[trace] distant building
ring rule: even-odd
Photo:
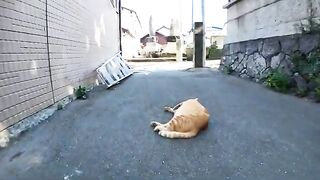
[[[158,32],[155,33],[156,38],[156,42],[161,45],[163,45],[167,44],[167,36]],[[140,39],[140,43],[144,46],[145,46],[148,38],[149,37],[151,36],[148,34],[147,34],[141,38]]]
[[[140,20],[137,14],[134,10],[124,7],[122,7],[122,11],[121,15],[122,19],[121,24],[122,36],[121,40],[122,46],[122,54],[124,58],[131,58],[139,56],[140,44],[139,36],[140,37],[141,36],[142,28]]]
[[[212,45],[216,45],[218,48],[219,49],[223,49],[224,42],[225,40],[226,34],[225,29],[213,26],[211,27],[206,27],[205,39],[205,43],[206,47],[208,47]],[[194,35],[192,31],[191,30],[188,34],[184,35],[183,35],[185,42],[186,40],[187,48],[193,48],[193,37]]]
[[[155,31],[158,32],[163,35],[166,36],[170,36],[170,28],[166,27],[167,26],[163,26],[159,28]]]
[[[207,47],[212,45],[216,45],[218,48],[219,49],[223,49],[224,41],[226,34],[222,28],[211,26],[213,27],[206,27],[206,33],[205,37],[206,39],[206,45]]]

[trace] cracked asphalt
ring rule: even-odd
[[[6,148],[0,151],[0,179],[30,179],[34,180],[47,179],[99,179],[103,180],[110,179],[264,179],[320,179],[320,105],[306,100],[274,92],[258,84],[230,76],[224,75],[214,70],[206,69],[184,71],[142,71],[131,76],[120,84],[109,90],[99,87],[90,92],[88,100],[75,101],[68,105],[64,110],[58,111],[44,123],[24,133]],[[172,116],[161,108],[166,105],[174,105],[183,100],[198,97],[211,114],[209,128],[192,139],[164,139],[153,132],[149,125],[150,121],[155,120],[166,122]]]

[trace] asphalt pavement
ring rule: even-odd
[[[61,179],[65,180],[74,179],[99,179],[103,180],[114,179],[255,179],[320,179],[320,105],[295,97],[274,92],[258,84],[234,77],[222,74],[214,70],[205,68],[196,70],[156,71],[141,70],[110,90],[100,87],[95,88],[89,95],[88,100],[77,100],[68,105],[65,109],[58,111],[44,123],[24,133],[6,148],[0,151],[0,179],[4,180],[19,179],[24,180]],[[197,97],[207,108],[211,115],[208,129],[192,139],[165,139],[153,132],[149,125],[151,121],[155,120],[166,123],[172,115],[163,111],[163,106],[174,105],[186,99]]]

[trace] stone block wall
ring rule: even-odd
[[[303,34],[295,34],[297,35],[292,35],[260,39],[234,43],[224,45],[224,56],[221,62],[220,69],[227,69],[237,75],[241,77],[251,79],[257,81],[263,80],[267,76],[270,71],[274,69],[278,69],[288,75],[292,75],[294,67],[292,61],[292,56],[294,52],[299,52],[303,53],[307,55],[312,52],[319,48],[320,43],[320,39],[319,35]]]

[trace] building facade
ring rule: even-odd
[[[67,96],[73,93],[73,88],[79,85],[86,85],[93,84],[96,78],[95,69],[107,59],[111,57],[120,50],[119,31],[119,9],[117,1],[99,0],[56,1],[38,0],[11,0],[11,1],[0,1],[0,131],[1,131],[26,117],[57,102]]]
[[[122,7],[121,17],[122,36],[121,40],[122,48],[122,56],[127,59],[133,58],[139,56],[139,52],[141,48],[140,43],[140,38],[142,34],[142,28],[140,20],[138,14],[134,10],[124,7]]]

